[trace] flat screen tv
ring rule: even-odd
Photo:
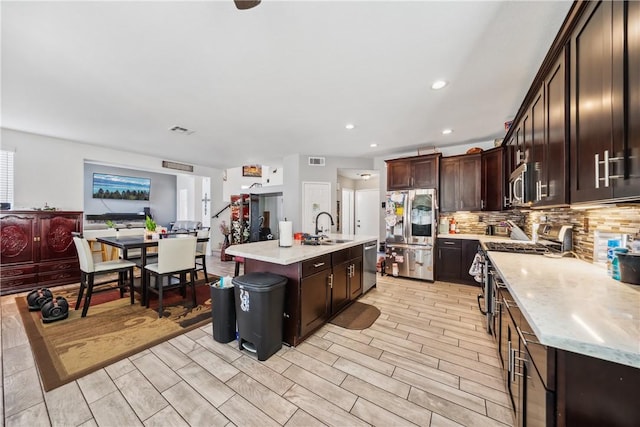
[[[98,173],[93,173],[93,198],[123,200],[134,200],[138,201],[143,200],[148,201],[149,199],[151,181],[150,178],[146,178],[132,177]]]

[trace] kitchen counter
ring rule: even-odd
[[[488,255],[495,269],[500,273],[512,296],[541,343],[551,347],[635,367],[640,369],[640,286],[630,285],[611,279],[603,267],[572,258],[553,258],[542,256],[489,251]]]
[[[230,246],[225,251],[226,254],[282,265],[288,265],[354,246],[363,244],[369,241],[378,240],[378,236],[349,235],[343,234],[329,234],[329,240],[348,240],[348,242],[331,244],[332,245],[304,245],[295,240],[292,247],[282,247],[278,246],[278,240],[263,241]]]

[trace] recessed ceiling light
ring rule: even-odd
[[[350,123],[346,124],[345,127],[346,129],[351,130],[355,128],[355,125]]]
[[[376,143],[372,143],[371,142],[370,147],[374,148],[378,146],[378,144]]]
[[[444,129],[442,132],[443,135],[447,135],[452,133],[454,131],[451,129]]]
[[[434,82],[431,87],[432,89],[437,90],[444,88],[448,83],[446,81],[442,80],[438,80]]]

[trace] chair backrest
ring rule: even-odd
[[[123,236],[138,236],[145,235],[145,229],[143,228],[123,228],[118,230],[118,235],[122,237]]]
[[[103,237],[111,237],[116,236],[116,230],[112,228],[110,229],[104,229],[88,230],[84,230],[83,235],[83,237],[87,239],[88,240],[95,240],[96,238]]]
[[[95,270],[95,266],[91,250],[88,243],[86,239],[75,236],[73,237],[74,243],[76,247],[78,255],[80,268],[83,272],[88,273],[93,273]]]
[[[199,238],[207,238],[209,237],[210,229],[209,227],[201,229],[199,231],[198,229],[196,237]],[[196,252],[200,253],[206,253],[206,249],[208,242],[197,242]]]
[[[160,239],[158,242],[158,271],[161,273],[166,273],[174,271],[178,271],[195,268],[196,237],[187,235],[172,238]]]

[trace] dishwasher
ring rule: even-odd
[[[363,293],[367,292],[371,288],[376,285],[377,255],[377,240],[372,241],[364,243],[363,270]]]

